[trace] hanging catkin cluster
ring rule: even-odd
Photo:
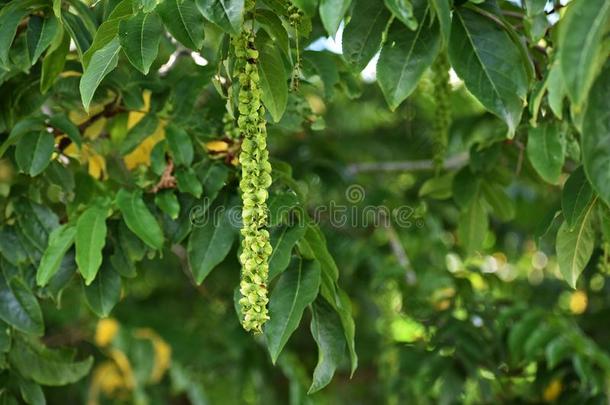
[[[298,90],[300,83],[301,66],[299,44],[299,30],[302,19],[303,14],[301,10],[289,1],[287,3],[287,12],[290,26],[292,26],[294,30],[294,36],[296,43],[296,59],[291,76],[291,83],[290,88],[292,92]]]
[[[261,91],[257,64],[258,53],[254,45],[254,32],[244,24],[241,36],[233,38],[239,87],[238,102],[238,115],[237,125],[243,138],[239,160],[242,167],[242,177],[240,182],[243,204],[242,216],[243,226],[241,233],[243,237],[240,259],[242,270],[240,286],[241,298],[239,302],[243,316],[242,323],[245,330],[257,333],[262,332],[262,326],[269,318],[267,310],[268,296],[267,286],[268,270],[268,259],[272,250],[269,240],[269,233],[266,229],[268,188],[271,183],[271,166],[268,160],[268,152],[266,146],[266,129],[265,110],[261,101]]]
[[[432,67],[434,91],[434,95],[436,106],[435,117],[433,129],[434,133],[434,162],[437,173],[442,169],[448,143],[448,136],[451,123],[450,94],[451,90],[449,80],[449,72],[450,66],[446,52],[441,52]]]

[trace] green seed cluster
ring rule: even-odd
[[[238,115],[237,126],[243,138],[239,159],[242,167],[242,176],[240,184],[243,202],[242,218],[243,224],[241,231],[243,238],[240,259],[242,266],[242,275],[240,285],[241,298],[239,302],[243,316],[242,323],[245,330],[257,333],[262,332],[262,326],[269,318],[267,309],[268,297],[267,285],[268,271],[268,259],[272,251],[269,241],[269,232],[265,229],[267,221],[267,210],[266,201],[268,197],[267,189],[271,183],[271,166],[268,160],[268,152],[266,146],[266,127],[265,110],[262,104],[260,82],[257,64],[258,52],[255,48],[253,30],[244,27],[241,35],[233,39],[238,73],[239,90],[238,97]]]
[[[227,111],[224,115],[222,120],[223,124],[223,132],[226,137],[234,140],[239,139],[241,134],[239,130],[235,124],[235,121],[231,115]]]
[[[288,2],[287,12],[288,16],[289,24],[293,27],[295,32],[294,35],[296,43],[297,59],[294,65],[291,75],[291,83],[290,87],[291,91],[297,91],[300,85],[301,65],[300,57],[298,40],[299,36],[299,28],[302,20],[303,12],[297,7],[290,2]]]
[[[433,129],[434,133],[434,162],[437,173],[442,169],[448,143],[449,130],[451,123],[451,118],[450,95],[451,89],[449,81],[449,72],[450,66],[446,52],[442,52],[432,66],[433,74],[434,96],[436,105],[435,118]]]

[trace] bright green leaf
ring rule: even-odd
[[[95,280],[88,286],[82,285],[88,306],[98,317],[107,317],[120,299],[121,293],[121,277],[110,264],[104,264],[101,268]]]
[[[610,92],[610,63],[608,63],[592,87],[583,123],[582,136],[582,152],[584,167],[585,171],[590,182],[594,189],[605,203],[610,205],[610,119],[608,99]]]
[[[568,226],[566,222],[563,222],[558,231],[556,243],[556,253],[560,271],[566,281],[571,287],[575,288],[577,280],[589,261],[593,251],[595,240],[595,231],[592,222],[594,209],[597,199],[593,199],[572,229]]]
[[[81,78],[79,87],[84,108],[88,110],[91,101],[96,90],[102,81],[110,72],[116,68],[118,62],[120,47],[119,38],[115,38],[99,50],[95,52],[91,58],[89,65],[85,69]]]
[[[607,50],[602,54],[604,37],[610,30],[610,3],[606,0],[574,0],[569,5],[559,24],[559,36],[558,47],[560,52],[559,57],[560,65],[568,95],[577,108],[581,107],[585,101],[590,88],[596,76],[607,57]]]
[[[390,17],[390,14],[381,2],[377,1],[361,0],[357,0],[354,8],[355,12],[343,32],[342,44],[343,54],[347,62],[351,64],[357,71],[363,70],[378,51],[380,47],[383,33]]]
[[[76,226],[65,224],[54,229],[49,236],[48,245],[43,255],[36,274],[36,281],[38,286],[45,286],[55,274],[59,268],[63,258],[68,250],[74,242],[76,234]]]
[[[232,34],[239,34],[243,20],[244,6],[244,0],[195,0],[197,6],[204,17],[221,28],[225,31]]]
[[[317,300],[312,307],[311,333],[318,347],[318,362],[314,371],[313,380],[308,392],[310,394],[318,391],[325,387],[331,380],[339,364],[343,357],[345,349],[345,342],[340,320],[332,307],[323,300]]]
[[[565,158],[565,139],[562,133],[559,125],[552,123],[543,123],[535,127],[529,128],[526,151],[529,159],[537,173],[547,182],[553,184],[558,184]]]
[[[163,233],[157,221],[147,207],[142,199],[142,193],[138,191],[131,192],[124,189],[120,189],[116,196],[116,202],[123,216],[123,219],[128,228],[150,247],[157,250],[162,250],[164,239]]]
[[[586,211],[594,195],[593,191],[589,182],[586,177],[583,167],[581,166],[572,173],[565,183],[562,192],[561,202],[563,215],[569,229],[573,229],[581,217]]]
[[[415,89],[420,78],[436,57],[440,48],[440,35],[438,22],[431,24],[428,20],[430,14],[428,8],[416,30],[412,31],[403,24],[396,21],[390,27],[387,39],[382,48],[377,66],[377,75],[378,81],[390,109],[395,110]]]
[[[191,1],[173,0],[166,0],[157,6],[157,10],[166,28],[174,38],[187,47],[198,51],[203,45],[204,37],[204,20],[201,14],[197,9],[195,3]]]
[[[21,279],[17,278],[7,279],[1,271],[0,274],[0,319],[7,323],[21,332],[38,336],[44,335],[44,326],[42,314],[37,298]]]
[[[156,58],[158,52],[160,40],[163,33],[163,28],[160,17],[155,13],[143,13],[141,12],[131,17],[123,20],[119,23],[119,37],[121,46],[128,59],[134,67],[144,74],[148,74],[150,67]]]
[[[318,261],[303,263],[302,259],[295,257],[292,262],[290,268],[283,273],[274,289],[269,302],[269,309],[270,319],[265,325],[264,331],[269,351],[274,364],[286,343],[299,324],[306,307],[312,303],[318,294],[320,283],[320,267]]]
[[[94,280],[102,262],[102,250],[106,242],[106,236],[107,232],[106,219],[108,213],[106,209],[96,206],[92,206],[83,212],[78,219],[76,225],[75,248],[76,246],[76,262],[80,273],[83,277],[86,284],[89,285]]]
[[[52,134],[44,130],[25,134],[19,141],[16,146],[15,153],[16,160],[21,170],[32,177],[36,176],[43,172],[49,164],[54,150],[54,138]]]
[[[521,117],[528,84],[526,66],[519,49],[506,32],[493,21],[474,11],[458,7],[454,12],[449,50],[449,54],[453,68],[457,74],[464,82],[469,91],[490,111],[499,117],[507,124],[509,137],[513,136]]]

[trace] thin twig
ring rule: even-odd
[[[416,284],[417,280],[416,274],[412,268],[411,262],[395,229],[392,224],[391,219],[386,217],[382,222],[385,226],[392,251],[398,262],[405,272],[405,277],[407,284],[412,285]]]
[[[435,170],[434,160],[428,159],[426,160],[405,161],[383,162],[374,162],[356,163],[352,164],[347,167],[347,172],[352,175],[363,172],[388,171],[422,171]],[[468,153],[461,153],[456,155],[452,156],[445,160],[443,167],[446,170],[452,170],[462,168],[468,161]]]
[[[174,164],[172,159],[169,159],[165,168],[158,183],[150,190],[152,193],[156,193],[160,190],[163,189],[176,188],[176,179],[173,175]]]

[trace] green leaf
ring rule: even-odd
[[[202,195],[203,191],[202,185],[195,173],[191,168],[186,169],[182,169],[177,171],[175,175],[176,177],[178,189],[182,192],[187,192],[198,198]]]
[[[563,115],[563,103],[566,93],[565,84],[559,63],[553,63],[548,73],[547,86],[548,95],[547,97],[549,106],[557,118],[562,119]]]
[[[586,211],[594,195],[593,190],[586,177],[583,167],[581,166],[572,173],[565,183],[562,191],[561,202],[563,215],[569,229],[573,229],[581,217]]]
[[[185,130],[173,124],[169,124],[165,129],[167,142],[175,163],[181,165],[190,166],[193,160],[194,152],[193,145],[190,137]]]
[[[318,4],[318,0],[292,0],[291,2],[306,14],[307,16],[312,17],[314,16]]]
[[[180,211],[180,205],[178,200],[176,196],[172,190],[163,190],[155,195],[155,204],[164,212],[170,216],[170,218],[174,220],[178,218]]]
[[[358,358],[355,347],[355,323],[352,314],[352,305],[348,294],[337,286],[334,305],[335,310],[339,316],[343,329],[344,336],[350,359],[350,379],[353,375],[358,365]]]
[[[79,86],[82,101],[84,108],[88,111],[90,103],[96,90],[102,81],[110,72],[116,68],[118,62],[120,47],[119,39],[116,36],[114,39],[93,54],[89,64],[85,69],[81,78]]]
[[[323,300],[316,300],[312,307],[311,333],[318,347],[318,362],[314,371],[312,383],[308,391],[308,395],[316,392],[325,387],[331,380],[344,354],[345,348],[345,342],[340,321],[336,313],[330,305]]]
[[[82,144],[82,140],[81,136],[80,131],[77,126],[73,124],[65,114],[56,114],[49,119],[49,125],[61,131],[67,135],[71,141],[75,143],[79,148]]]
[[[262,101],[275,122],[279,122],[286,108],[288,95],[287,73],[279,50],[267,34],[259,33],[256,39],[256,46],[259,52],[259,62],[258,64],[262,94]]]
[[[256,14],[256,20],[275,43],[289,59],[292,57],[290,53],[290,46],[288,34],[285,27],[283,26],[282,21],[277,14],[270,10],[262,9],[257,9]]]
[[[429,0],[430,5],[436,16],[439,22],[441,32],[444,45],[445,44],[449,44],[451,29],[451,6],[449,0]]]
[[[485,239],[488,229],[488,217],[485,208],[482,203],[483,200],[478,196],[473,198],[465,209],[460,215],[458,223],[458,234],[460,243],[468,254],[472,254],[473,253],[481,248]]]
[[[121,277],[110,264],[104,264],[101,268],[97,276],[91,285],[87,286],[83,284],[83,288],[87,304],[92,311],[99,317],[107,317],[120,299],[121,291]]]
[[[605,203],[610,205],[610,116],[608,106],[608,94],[610,94],[610,63],[608,63],[592,87],[583,123],[582,134],[582,151],[584,168],[590,182],[594,189]]]
[[[243,20],[244,6],[244,0],[195,0],[196,4],[198,8],[205,18],[218,26],[225,31],[232,34],[239,34]]]
[[[63,258],[74,242],[76,234],[76,226],[65,224],[54,229],[49,236],[48,246],[44,252],[36,274],[36,279],[37,285],[41,287],[46,285],[59,269]]]
[[[382,39],[390,14],[380,1],[357,0],[354,8],[357,12],[353,13],[352,17],[344,30],[342,39],[343,55],[348,63],[352,65],[356,71],[360,71],[364,69],[372,58],[378,51],[380,47]]]
[[[526,150],[529,159],[537,173],[547,182],[553,184],[558,184],[564,163],[565,157],[565,139],[561,131],[561,127],[555,123],[543,123],[535,127],[530,127],[528,134],[528,138]]]
[[[289,338],[299,325],[305,308],[312,303],[318,294],[320,283],[320,268],[319,263],[315,261],[304,264],[301,258],[294,257],[289,269],[283,273],[274,289],[269,302],[269,309],[270,319],[265,325],[264,333],[269,351],[274,364]]]
[[[595,240],[595,231],[592,225],[593,214],[597,198],[594,198],[590,203],[585,211],[571,230],[566,222],[563,222],[558,231],[556,243],[556,251],[560,272],[568,284],[575,289],[577,279],[588,263],[593,251]]]
[[[335,262],[327,247],[325,238],[322,232],[317,225],[309,224],[307,228],[304,238],[309,245],[316,259],[320,262],[322,271],[333,283],[337,281],[339,273],[339,271]]]
[[[418,22],[414,15],[413,4],[412,6],[411,0],[384,0],[385,6],[391,11],[393,15],[397,18],[411,30],[415,30],[418,26]],[[355,9],[360,13],[363,11]],[[369,2],[372,3],[377,3],[375,2]]]
[[[64,9],[62,12],[61,20],[63,21],[63,26],[65,30],[73,40],[77,51],[82,61],[85,52],[90,48],[93,40],[92,33],[88,29],[82,18]],[[75,2],[76,5],[79,2]]]
[[[0,353],[6,353],[10,350],[11,342],[11,329],[9,325],[4,322],[5,321],[0,320]]]
[[[13,2],[0,9],[0,65],[7,65],[9,61],[9,51],[16,34],[18,25],[27,12],[25,5],[18,2]]]
[[[509,137],[513,136],[521,117],[528,85],[526,66],[519,49],[507,33],[493,21],[471,10],[463,8],[457,8],[454,12],[449,50],[449,54],[452,66],[457,74],[464,82],[469,91],[482,103],[485,108],[499,117],[507,124]]]
[[[60,26],[57,19],[53,16],[44,19],[38,16],[31,16],[28,23],[27,38],[28,52],[31,64],[34,65],[43,52],[49,47],[60,32]]]
[[[433,177],[425,181],[420,188],[418,194],[419,197],[424,197],[424,196],[435,199],[441,200],[450,198],[452,195],[452,188],[454,173],[449,173],[437,177]]]
[[[16,329],[24,333],[39,336],[43,335],[44,331],[44,324],[41,310],[35,296],[21,279],[15,277],[9,280],[0,271],[0,319],[7,323]]]
[[[119,149],[120,155],[126,155],[134,150],[143,141],[156,130],[159,124],[159,121],[157,117],[154,113],[149,113],[143,117],[140,121],[129,130],[125,138],[122,142]]]
[[[121,21],[128,17],[132,16],[133,12],[133,0],[124,0],[117,4],[106,20],[101,23],[96,32],[91,45],[84,53],[82,59],[83,66],[87,68],[94,53],[101,49],[113,40],[119,33],[119,25]]]
[[[23,119],[17,122],[11,130],[8,136],[4,141],[0,147],[0,157],[2,157],[8,148],[12,145],[17,142],[26,134],[30,132],[37,131],[41,131],[45,129],[44,118],[40,116],[31,116]]]
[[[486,201],[492,209],[494,213],[500,221],[507,222],[515,218],[515,205],[511,198],[499,184],[495,183],[483,182],[482,185],[481,190]]]
[[[116,202],[123,216],[123,219],[128,228],[135,234],[145,243],[152,248],[158,250],[162,249],[164,241],[164,237],[161,228],[152,214],[147,207],[142,199],[142,194],[140,190],[131,192],[121,188],[116,196]]]
[[[128,59],[134,67],[144,74],[148,74],[150,67],[156,58],[158,52],[160,40],[163,33],[163,26],[159,17],[156,13],[143,13],[141,12],[131,17],[123,20],[119,24],[119,37],[121,46]]]
[[[582,106],[598,72],[607,58],[607,51],[603,48],[604,36],[610,31],[610,2],[603,0],[574,0],[569,5],[559,24],[559,36],[558,47],[560,51],[559,60],[568,96],[578,109]]]
[[[16,266],[24,263],[28,260],[28,256],[15,231],[10,227],[6,226],[0,228],[0,257],[4,257],[8,262]]]
[[[108,215],[108,210],[104,208],[96,206],[92,206],[83,212],[78,219],[76,225],[75,248],[76,246],[76,262],[80,273],[83,277],[86,285],[90,285],[95,278],[102,261],[102,250],[106,242],[106,236],[107,232],[106,219]]]
[[[235,238],[235,232],[231,223],[229,216],[235,206],[225,210],[221,210],[222,205],[214,205],[206,212],[205,222],[194,225],[189,239],[187,248],[189,265],[197,284],[201,284],[212,270],[223,261],[231,249]]]
[[[43,94],[47,92],[54,83],[56,79],[63,70],[69,52],[70,42],[70,36],[64,31],[62,31],[61,39],[56,43],[52,44],[48,50],[43,60],[40,84],[40,89]]]
[[[308,227],[298,224],[293,227],[284,226],[272,232],[270,241],[273,250],[269,258],[269,271],[268,280],[270,281],[283,272],[288,267],[293,248],[298,240],[302,238]]]
[[[16,146],[15,154],[15,158],[20,169],[32,177],[36,176],[44,171],[49,164],[54,150],[54,136],[48,132],[44,130],[25,134],[19,141]]]
[[[57,216],[49,207],[35,203],[29,200],[21,200],[15,205],[15,210],[18,215],[18,222],[21,230],[31,244],[42,253],[47,246],[48,236],[55,228],[59,226]]]
[[[209,166],[205,166],[205,171],[202,175],[199,171],[198,173],[207,197],[211,204],[217,196],[219,191],[226,185],[229,174],[229,168],[224,164],[213,164]]]
[[[73,361],[72,356],[68,355],[62,351],[48,349],[38,342],[31,340],[16,339],[13,349],[9,353],[9,360],[12,366],[16,368],[21,375],[42,385],[53,386],[60,386],[74,383],[86,376],[89,372],[93,363],[93,357],[89,356],[85,360],[79,361]]]
[[[23,399],[27,404],[34,405],[45,405],[46,403],[44,393],[41,387],[36,383],[32,381],[21,378],[19,380],[19,387],[21,395]]]
[[[395,110],[415,89],[419,80],[425,71],[432,63],[436,57],[440,48],[440,36],[439,27],[437,21],[431,24],[428,20],[430,13],[427,8],[416,31],[412,31],[396,20],[390,27],[387,39],[382,48],[377,66],[377,76],[379,84],[390,109]]]
[[[345,14],[351,3],[351,0],[320,0],[319,9],[320,18],[324,27],[330,36],[334,37],[342,20],[343,20]]]
[[[195,50],[199,50],[203,46],[204,38],[204,21],[203,17],[196,7],[195,3],[191,1],[173,0],[166,0],[159,4],[156,9],[166,28],[174,38],[188,48]]]

